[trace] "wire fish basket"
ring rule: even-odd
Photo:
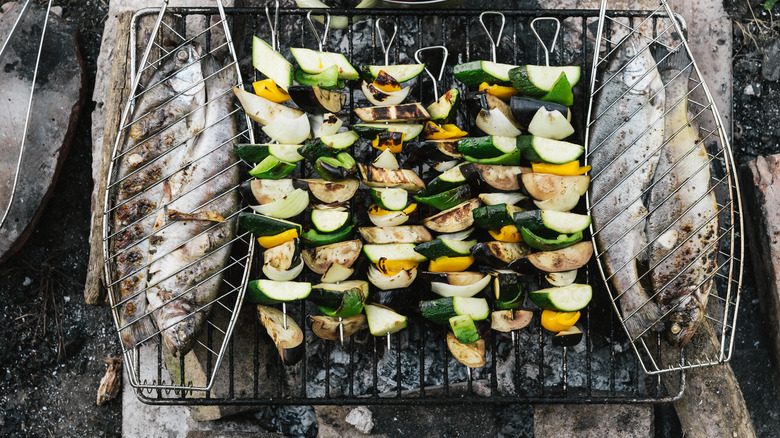
[[[609,9],[606,0],[601,5],[592,66],[586,141],[586,161],[593,166],[588,202],[598,266],[618,317],[645,372],[652,374],[725,363],[732,355],[743,266],[743,225],[741,199],[728,134],[685,37],[685,22],[663,1],[645,17],[627,17]]]
[[[196,21],[168,11],[166,1],[156,15],[134,16],[131,26],[131,91],[122,115],[109,169],[109,182],[105,197],[103,242],[105,279],[109,292],[112,314],[119,335],[131,385],[140,391],[192,395],[192,391],[208,391],[213,385],[228,345],[241,305],[254,247],[250,234],[238,231],[235,220],[242,207],[238,201],[239,163],[232,152],[233,142],[254,142],[253,130],[241,107],[234,103],[232,87],[242,87],[243,82],[223,5],[218,1],[218,13],[203,15]],[[135,60],[136,47],[143,47],[141,59]],[[136,41],[136,35],[146,36],[148,41]]]

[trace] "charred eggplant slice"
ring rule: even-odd
[[[397,122],[426,120],[432,118],[427,110],[419,103],[409,103],[407,104],[355,108],[354,112],[363,122]]]
[[[423,225],[436,232],[443,233],[451,233],[461,231],[471,226],[474,221],[472,210],[479,207],[481,203],[477,197],[455,206],[423,220]]]
[[[360,314],[345,318],[318,315],[308,315],[306,319],[307,324],[314,334],[324,340],[336,341],[340,340],[342,335],[344,339],[348,338],[366,325],[366,318],[364,314]]]
[[[457,361],[470,368],[480,368],[486,364],[485,345],[485,341],[481,339],[473,343],[466,344],[460,343],[454,333],[448,331],[447,336],[447,345],[450,352]]]
[[[347,268],[351,267],[357,259],[360,254],[362,247],[362,243],[359,239],[355,239],[317,247],[301,251],[301,255],[307,267],[314,272],[321,275],[325,274],[334,262]]]
[[[510,264],[509,268],[521,272],[525,272],[538,270],[546,272],[562,272],[577,269],[585,265],[590,259],[593,253],[593,244],[589,241],[584,241],[559,250],[537,252],[516,260]]]
[[[346,100],[346,94],[335,91],[331,91],[315,86],[297,85],[287,88],[290,95],[297,106],[308,113],[317,114],[329,112],[336,113],[341,110]]]
[[[358,164],[363,183],[369,187],[386,188],[402,188],[412,193],[417,193],[425,188],[425,184],[414,171],[407,169],[386,169]]]
[[[576,326],[572,326],[570,329],[560,332],[553,338],[552,342],[554,346],[563,347],[572,347],[580,343],[583,337],[582,331]]]
[[[286,317],[286,329],[285,327],[284,314],[280,311],[272,307],[258,305],[257,310],[259,319],[276,346],[282,361],[285,365],[294,365],[300,361],[303,357],[305,350],[303,343],[303,332],[296,322],[290,317]]]
[[[580,196],[584,195],[588,188],[590,180],[590,177],[586,175],[579,175],[567,176],[536,173],[522,173],[521,178],[525,190],[529,195],[537,200],[542,201],[548,200],[558,195],[568,189],[572,189]]]
[[[524,328],[530,323],[533,317],[533,312],[529,310],[516,309],[518,310],[502,310],[491,312],[491,329],[505,333]]]
[[[523,173],[532,172],[530,168],[518,166],[490,165],[474,163],[469,163],[460,167],[462,175],[469,181],[469,183],[484,192],[499,191],[508,192],[512,192],[520,190],[519,176]]]
[[[414,243],[414,244],[426,242],[432,240],[432,236],[428,230],[422,226],[416,225],[413,226],[377,227],[361,227],[359,230],[362,237],[370,244]]]
[[[359,187],[360,183],[358,179],[349,179],[338,181],[329,181],[322,179],[302,179],[296,181],[307,185],[309,190],[314,197],[327,204],[334,203],[339,203],[347,201],[353,197]]]
[[[478,263],[502,269],[507,268],[514,260],[522,258],[529,255],[532,251],[530,247],[522,242],[514,243],[496,241],[480,242],[472,248],[472,253],[475,257]]]
[[[537,113],[539,109],[543,107],[550,111],[557,111],[563,115],[567,121],[571,121],[571,111],[569,107],[556,103],[543,101],[521,96],[512,96],[510,100],[510,104],[511,111],[516,121],[523,127],[527,128]]]

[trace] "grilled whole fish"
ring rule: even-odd
[[[648,211],[643,201],[644,193],[654,175],[663,139],[663,119],[665,100],[663,85],[655,62],[646,44],[637,38],[625,42],[622,49],[608,66],[604,76],[606,82],[595,101],[595,122],[591,130],[589,157],[590,163],[597,172],[591,182],[591,213],[595,229],[594,234],[600,247],[602,261],[618,294],[625,325],[631,337],[635,339],[647,331],[661,316],[660,310],[639,280],[637,259],[643,256],[647,242],[645,231],[645,219]]]
[[[202,61],[208,100],[206,108],[206,126],[194,146],[186,152],[180,165],[182,169],[165,183],[163,194],[164,209],[158,214],[150,250],[154,259],[149,268],[149,286],[146,295],[164,342],[174,356],[186,354],[193,346],[207,318],[212,302],[216,299],[222,279],[222,271],[228,262],[235,225],[234,215],[238,208],[237,187],[239,175],[232,144],[236,134],[236,127],[231,112],[233,103],[231,88],[236,82],[234,69],[230,66],[221,70],[219,64],[210,58]]]
[[[165,61],[143,86],[144,92],[131,117],[132,124],[123,143],[115,181],[115,194],[111,246],[113,250],[118,287],[112,288],[113,302],[119,315],[122,340],[126,347],[132,347],[156,332],[148,313],[147,299],[143,292],[147,285],[149,242],[163,190],[162,180],[172,171],[171,163],[178,160],[177,153],[183,140],[193,138],[205,125],[205,112],[202,108],[206,98],[200,63],[200,46],[186,45]]]
[[[649,260],[651,282],[662,311],[667,316],[665,334],[670,342],[683,347],[692,336],[703,318],[712,282],[712,277],[717,268],[717,222],[718,210],[714,192],[710,190],[710,170],[708,153],[688,118],[688,83],[691,70],[690,66],[682,70],[675,65],[684,57],[682,53],[671,56],[670,68],[663,69],[662,78],[666,86],[665,145],[661,153],[649,200],[650,213],[647,223],[647,236],[650,241]]]

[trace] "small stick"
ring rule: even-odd
[[[287,315],[286,302],[282,302],[283,322],[283,327],[286,331],[287,327]]]

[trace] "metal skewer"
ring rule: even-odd
[[[395,38],[397,34],[398,27],[396,22],[390,19],[380,18],[375,21],[375,26],[377,33],[378,38],[383,51],[384,57],[384,65],[389,65],[389,53]],[[392,33],[386,45],[382,34],[383,29],[381,27],[381,23],[384,21],[390,22],[392,25]]]
[[[438,100],[439,96],[438,93],[438,82],[441,81],[442,77],[444,73],[449,52],[445,46],[431,46],[419,49],[415,53],[415,59],[418,63],[422,63],[420,56],[421,52],[429,50],[442,50],[443,54],[440,70],[438,76],[434,76],[428,68],[426,62],[424,69],[431,79],[433,83],[434,97],[434,101]]]
[[[265,5],[265,11],[269,26],[271,30],[271,46],[274,51],[278,51],[278,45],[277,34],[279,18],[279,12],[280,4],[278,0],[274,2],[274,14],[272,19],[269,5]]]
[[[557,18],[551,17],[539,17],[532,20],[531,25],[531,29],[533,33],[537,40],[544,50],[545,60],[545,65],[550,66],[549,56],[555,48],[555,45],[559,34],[560,28],[560,22]],[[539,34],[534,24],[540,21],[551,21],[555,23],[555,32],[553,37],[552,42],[549,48],[546,45]]]
[[[321,36],[314,23],[315,21],[312,17],[312,12],[311,10],[306,14],[307,21],[317,41],[319,51],[322,52],[323,48],[327,46],[327,42],[331,17],[329,13],[325,11],[321,12],[325,15],[324,24],[324,28],[323,32]]]
[[[481,25],[490,40],[491,46],[492,61],[497,63],[497,50],[499,46],[501,41],[501,37],[504,29],[506,20],[504,15],[500,12],[494,11],[485,11],[480,14],[479,19]],[[501,20],[501,25],[499,29],[498,33],[495,39],[493,38],[484,21],[484,15],[498,15]]]

